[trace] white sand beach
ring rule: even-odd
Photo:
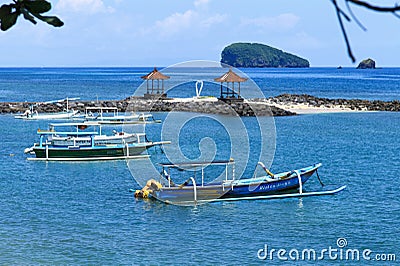
[[[266,100],[260,101],[248,100],[244,101],[250,104],[259,104],[263,105],[274,106],[281,109],[299,114],[303,114],[336,113],[341,113],[348,112],[346,113],[369,112],[378,112],[376,111],[370,111],[366,108],[358,109],[352,109],[345,105],[324,105],[316,106],[305,103],[288,102],[282,103],[277,103],[276,101]],[[176,103],[204,102],[216,102],[219,100],[215,97],[195,97],[191,98],[174,98],[163,101],[169,102]]]
[[[312,105],[300,103],[278,103],[267,100],[268,101],[262,102],[256,102],[258,103],[262,103],[267,105],[274,106],[281,109],[299,114],[307,114],[330,113],[335,113],[352,112],[356,113],[357,112],[377,112],[375,111],[369,111],[365,108],[364,108],[360,110],[354,110],[348,107],[341,105],[332,105],[326,106],[322,105],[318,107]]]
[[[353,112],[372,112],[365,109],[361,110],[353,110],[350,108],[342,106],[322,106],[318,107],[305,104],[281,104],[271,103],[270,105],[289,111],[294,112],[298,114],[306,114],[327,113],[332,113]]]

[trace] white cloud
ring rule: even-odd
[[[291,42],[297,44],[294,46],[293,47],[304,49],[312,49],[321,48],[323,44],[316,38],[303,31],[295,34],[294,38],[293,36],[293,42]]]
[[[201,21],[200,24],[202,26],[208,28],[214,25],[215,24],[219,24],[225,21],[227,21],[226,20],[228,16],[225,14],[216,14],[216,15],[209,17]]]
[[[210,1],[211,0],[195,0],[194,5],[196,8],[202,7],[203,6],[207,6]]]
[[[195,11],[191,10],[187,10],[186,12],[182,13],[175,13],[169,16],[162,20],[156,21],[154,25],[149,31],[152,32],[156,32],[162,36],[174,35],[175,34],[185,29],[190,28],[190,27],[195,19],[198,15]]]
[[[300,19],[299,17],[291,13],[286,13],[273,17],[269,17],[247,18],[243,18],[241,21],[241,25],[246,26],[253,26],[260,27],[265,29],[277,31],[284,30],[288,30],[294,28],[298,23]]]
[[[108,12],[106,13],[114,12],[114,9],[111,7],[106,7],[103,2],[102,0],[61,0],[57,3],[56,8],[56,10],[68,12],[85,13],[91,14],[98,13],[103,13]]]
[[[215,25],[223,22],[227,19],[227,15],[223,14],[217,14],[209,16],[205,16],[201,15],[198,11],[192,10],[188,10],[182,13],[177,12],[161,20],[156,21],[153,26],[145,28],[141,30],[142,35],[151,34],[156,34],[162,37],[164,37],[176,35],[188,30],[192,30],[207,29]]]

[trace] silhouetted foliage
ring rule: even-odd
[[[6,31],[16,24],[18,17],[22,14],[25,19],[35,24],[37,23],[35,18],[45,22],[55,27],[60,27],[64,25],[64,24],[58,17],[54,16],[47,16],[41,15],[51,10],[51,3],[44,0],[15,0],[9,4],[3,4],[0,8],[0,28],[2,31]]]

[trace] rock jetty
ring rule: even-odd
[[[177,101],[173,99],[148,99],[141,97],[132,97],[119,101],[115,100],[105,101],[77,101],[69,103],[69,108],[84,112],[86,107],[117,107],[120,112],[130,111],[141,112],[168,112],[172,111],[193,112],[216,114],[247,116],[285,116],[296,115],[295,113],[272,106],[267,105],[262,102],[253,102],[249,103],[245,101],[239,101],[227,102],[218,100],[210,101],[195,100]],[[28,102],[0,102],[0,114],[7,114],[22,113],[28,109],[32,103]],[[46,113],[63,111],[66,107],[63,103],[47,104],[42,103],[35,106],[35,110],[41,113]]]
[[[86,107],[117,107],[120,112],[130,111],[143,112],[168,112],[172,111],[193,112],[213,114],[235,115],[244,116],[287,116],[296,115],[296,113],[274,106],[274,104],[281,106],[300,105],[300,104],[312,107],[318,107],[331,108],[338,107],[356,111],[383,111],[400,112],[400,101],[396,100],[390,101],[351,99],[337,99],[321,98],[304,94],[300,95],[294,94],[283,94],[278,96],[267,98],[261,98],[239,101],[226,102],[215,99],[211,100],[200,100],[184,99],[184,101],[176,99],[146,99],[142,97],[131,97],[123,100],[95,101],[77,101],[68,103],[70,108],[84,112]],[[32,103],[28,102],[0,102],[0,114],[9,114],[22,113],[28,109]],[[66,108],[65,104],[60,103],[52,104],[43,104],[36,105],[35,110],[46,113],[63,111]]]

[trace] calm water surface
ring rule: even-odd
[[[347,248],[363,250],[371,249],[374,253],[395,253],[400,260],[400,233],[399,228],[400,210],[399,187],[400,151],[398,142],[400,138],[400,113],[356,113],[306,115],[275,118],[277,139],[275,157],[271,170],[275,172],[306,166],[316,162],[324,163],[319,172],[323,182],[330,187],[347,185],[347,189],[338,195],[332,196],[263,201],[247,201],[201,205],[196,208],[174,206],[152,201],[135,200],[130,190],[139,188],[124,161],[79,163],[51,163],[27,161],[22,149],[32,145],[36,138],[36,129],[46,127],[46,122],[20,121],[9,115],[0,115],[0,130],[2,137],[0,153],[0,264],[10,265],[45,264],[73,264],[190,265],[236,265],[281,264],[278,259],[261,261],[257,257],[257,251],[267,244],[269,249],[321,249],[337,248],[337,238],[347,238]],[[335,95],[339,97],[354,95],[365,98],[394,99],[399,96],[398,82],[389,86],[387,95],[380,89],[370,91],[368,86],[358,92],[338,88],[337,94],[322,83],[316,93],[322,96]],[[8,96],[1,95],[3,101],[31,99],[25,90],[41,90],[10,74],[9,78],[2,76],[0,90],[11,90]],[[211,121],[202,121],[209,130],[199,132],[185,131],[185,139],[194,138],[196,143],[183,140],[180,144],[183,151],[198,153],[198,137],[214,137],[219,126]],[[305,83],[319,77],[333,83],[346,80],[322,70],[310,75],[296,70],[304,93],[311,88]],[[103,81],[108,70],[84,70],[88,72],[78,80],[74,73],[67,86],[78,95],[79,87],[84,86],[86,79],[91,85],[99,71]],[[116,87],[121,82],[131,85],[141,81],[129,74],[131,70],[123,70],[116,77],[114,68],[110,72],[109,83]],[[271,82],[263,76],[275,75],[281,83],[287,78],[284,71],[270,71],[266,74],[254,69],[253,74],[260,84]],[[374,265],[378,262],[328,260],[326,256],[322,264]],[[65,97],[65,91],[56,90],[43,97],[35,92],[32,97],[45,100]],[[99,81],[99,87],[90,87],[90,92],[82,92],[88,97],[97,93],[101,98],[108,95],[101,91],[105,82]],[[52,69],[53,75],[68,81],[69,70]],[[304,186],[308,190],[319,190],[320,185],[315,177]],[[122,91],[122,86],[115,98],[128,96],[129,89]],[[59,81],[50,77],[47,82],[48,86],[56,86]],[[28,81],[40,69],[27,70]],[[12,76],[17,80],[8,88],[4,85]],[[228,152],[222,145],[218,151],[224,155]],[[379,84],[392,84],[387,78]],[[38,73],[39,85],[44,78]],[[292,86],[293,77],[285,86]],[[155,129],[148,128],[150,137]],[[293,263],[307,265],[309,261]],[[248,123],[252,124],[252,118],[246,118]],[[165,114],[155,114],[161,119]],[[346,81],[351,85],[353,77]]]
[[[143,81],[140,77],[150,72],[152,68],[143,67],[141,68],[0,68],[0,101],[47,101],[72,97],[79,97],[83,100],[92,100],[101,99],[105,100],[118,99],[123,99],[133,94]],[[257,84],[266,97],[274,96],[284,93],[309,94],[321,97],[336,98],[356,98],[376,100],[400,100],[400,68],[386,68],[371,70],[361,70],[349,68],[340,69],[330,68],[310,68],[308,69],[240,69]],[[186,82],[206,78],[205,81],[212,81],[211,77],[216,77],[215,70],[202,70],[203,74],[199,74],[197,69],[192,70],[185,68],[181,70],[173,67],[172,72],[173,76],[166,84],[173,82]],[[184,97],[195,96],[194,81],[187,86],[169,91],[169,97]],[[219,87],[215,88],[205,85],[202,95],[219,95]],[[249,83],[243,83],[244,86]]]

